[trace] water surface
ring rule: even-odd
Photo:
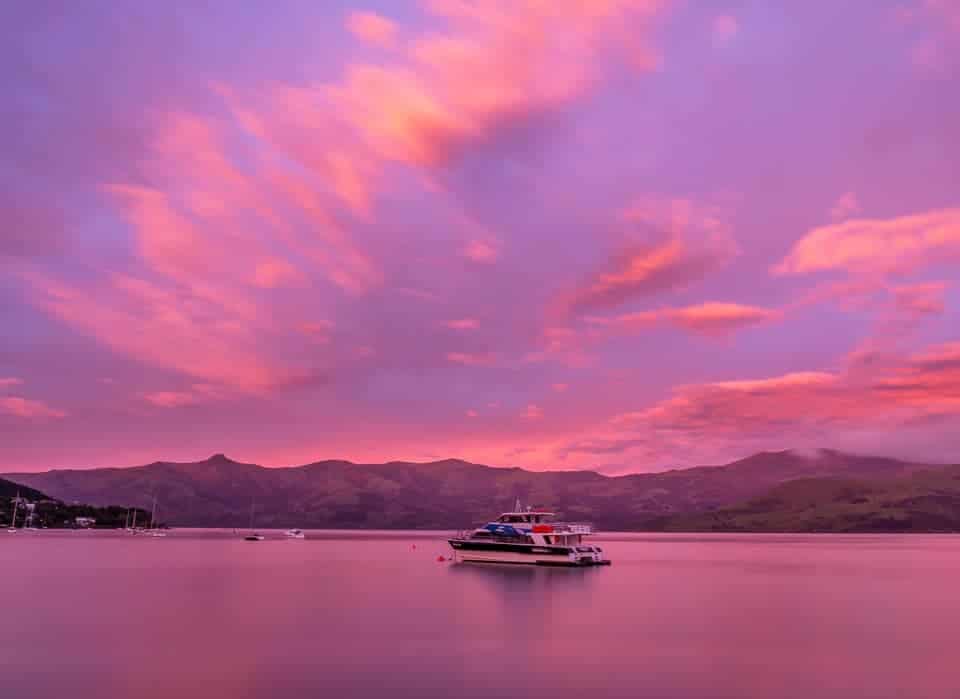
[[[441,533],[309,532],[307,541],[285,540],[276,531],[264,542],[244,542],[231,532],[182,531],[155,540],[109,532],[0,533],[0,684],[10,697],[264,698],[323,697],[511,697],[792,698],[956,698],[960,689],[960,536],[607,535],[595,538],[615,562],[610,568],[564,569],[460,565],[435,560],[449,553]]]

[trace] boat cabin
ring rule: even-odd
[[[539,524],[548,521],[554,517],[554,513],[545,511],[528,511],[526,512],[511,512],[502,514],[496,521],[499,523],[518,524],[516,523],[535,524]]]

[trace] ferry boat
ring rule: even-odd
[[[454,560],[458,562],[577,566],[610,565],[610,560],[605,557],[600,547],[583,543],[583,538],[593,533],[592,525],[584,523],[565,523],[553,521],[554,513],[544,510],[522,509],[518,504],[514,511],[503,513],[498,519],[472,531],[461,532],[448,541],[454,552]]]

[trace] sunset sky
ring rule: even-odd
[[[371,461],[463,458],[487,464],[621,473],[725,462],[761,449],[828,447],[938,461],[960,461],[960,4],[954,0],[749,1],[745,0],[464,0],[128,2],[7,2],[0,20],[0,471],[196,460],[221,451],[236,459],[280,466],[331,458]]]

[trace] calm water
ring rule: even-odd
[[[435,561],[448,551],[439,533],[309,533],[306,541],[242,542],[229,533],[178,531],[163,539],[134,538],[112,533],[62,532],[10,535],[0,530],[0,694],[12,697],[262,698],[323,697],[652,697],[956,698],[960,693],[960,536],[789,536],[611,535],[597,539],[614,560],[612,567],[582,570],[468,566]]]

